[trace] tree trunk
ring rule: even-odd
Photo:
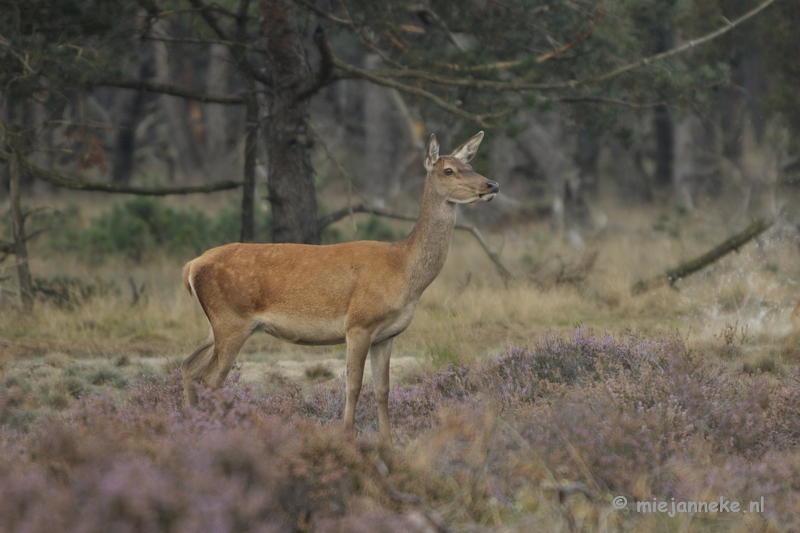
[[[223,104],[205,104],[205,136],[206,164],[211,163],[211,168],[217,168],[214,163],[224,158],[228,150],[228,146],[226,114],[229,110]],[[228,80],[230,69],[230,55],[227,46],[222,44],[211,44],[206,87],[208,94],[228,94]]]
[[[31,313],[33,308],[33,297],[32,280],[29,266],[24,226],[25,218],[21,206],[21,184],[22,174],[19,150],[15,148],[10,164],[10,190],[15,253],[22,310],[25,314]]]
[[[160,100],[168,117],[170,136],[169,143],[173,145],[175,152],[175,157],[185,178],[191,177],[200,165],[200,157],[196,150],[196,146],[191,134],[192,129],[190,125],[190,121],[186,102],[180,97],[168,95],[161,95]],[[173,84],[174,62],[170,60],[169,52],[166,43],[158,41],[154,43],[155,59],[156,81],[160,83]],[[159,33],[165,35],[170,34],[159,21]]]
[[[246,133],[244,155],[243,188],[242,198],[241,231],[240,238],[241,242],[253,242],[255,235],[255,218],[254,214],[255,192],[255,175],[256,153],[258,134],[259,109],[255,94],[251,90],[246,98]],[[252,77],[246,85],[254,87]]]
[[[273,242],[319,243],[320,239],[317,223],[317,204],[309,155],[310,137],[307,130],[308,108],[308,98],[298,98],[298,90],[309,80],[311,73],[306,55],[302,46],[291,0],[261,0],[260,5],[266,38],[267,54],[274,83],[269,124],[267,128],[268,170],[268,188],[272,214],[272,232]]]
[[[143,90],[126,91],[121,97],[123,101],[122,110],[124,114],[124,121],[117,135],[112,172],[112,182],[120,184],[129,184],[132,177],[135,163],[134,159],[136,146],[135,139],[135,132],[143,111],[146,96]],[[146,76],[146,68],[144,63],[140,69],[140,80]]]
[[[0,200],[6,199],[5,198],[6,193],[8,193],[10,198],[10,169],[11,165],[9,160],[8,164],[0,167]],[[6,124],[10,124],[13,111],[13,107],[9,98],[4,98],[5,105],[1,105],[4,101],[0,100],[0,120]],[[0,140],[0,149],[8,149],[8,138]]]
[[[406,143],[407,131],[393,101],[392,89],[365,82],[364,82],[364,124],[365,138],[364,165],[365,173],[362,177],[362,188],[373,201],[375,205],[385,206],[387,198],[399,191],[399,176],[397,171],[404,167],[400,155]],[[380,68],[382,60],[375,54],[369,54],[365,60],[365,68],[372,70]]]
[[[569,181],[577,182],[579,178],[579,171],[573,160],[566,155],[564,137],[561,127],[561,117],[557,116],[544,117],[540,120],[531,116],[527,118],[529,127],[519,138],[518,144],[543,172],[549,184],[553,194],[551,228],[559,234],[566,229],[567,217],[567,210],[571,210],[574,205],[574,200],[580,198],[580,186],[576,183],[567,186]],[[568,187],[572,195],[568,195]]]
[[[637,200],[647,202],[653,202],[653,194],[652,185],[648,176],[644,170],[641,158],[641,152],[634,148],[625,148],[618,141],[613,143],[611,148],[612,158],[612,168],[616,179],[617,189],[621,197],[626,200]]]
[[[673,139],[673,122],[668,107],[664,105],[659,105],[654,108],[653,122],[656,144],[654,186],[658,189],[667,190],[673,182],[673,162],[675,157]],[[659,28],[656,35],[657,41],[654,53],[662,53],[673,47],[673,41],[670,30],[666,28]]]
[[[655,106],[653,120],[653,126],[655,131],[656,145],[656,166],[654,179],[654,183],[657,188],[664,190],[668,188],[672,183],[673,179],[673,170],[674,148],[673,140],[674,136],[673,129],[673,122],[667,106],[663,105]]]
[[[243,185],[240,241],[245,242],[253,242],[255,235],[255,179],[256,153],[259,125],[259,107],[256,92],[256,86],[253,72],[246,56],[246,48],[241,44],[237,44],[230,48],[236,61],[246,89],[245,101],[246,109],[245,129],[246,133],[244,153]],[[250,0],[240,0],[236,31],[238,43],[243,43],[247,40],[246,25],[246,15],[249,9]]]

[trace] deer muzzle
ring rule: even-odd
[[[478,196],[485,201],[491,201],[496,195],[499,191],[499,185],[496,181],[487,180],[485,187],[488,192],[482,193]]]

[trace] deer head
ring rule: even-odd
[[[468,163],[475,155],[485,134],[481,131],[454,150],[452,154],[439,157],[439,145],[436,137],[432,134],[427,147],[424,165],[428,172],[427,179],[429,183],[439,195],[445,198],[447,202],[465,204],[481,201],[491,201],[499,191],[499,185],[474,171]]]

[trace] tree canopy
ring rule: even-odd
[[[785,4],[769,18],[771,31],[763,31],[758,46],[772,46],[774,62],[782,77],[769,102],[796,115],[794,55],[784,48],[794,39],[790,22],[797,8],[776,0],[627,0],[616,2],[601,0],[408,1],[228,0],[211,3],[204,0],[0,0],[0,82],[5,101],[37,100],[56,110],[74,94],[101,85],[172,95],[195,101],[242,105],[247,108],[242,240],[251,239],[255,163],[258,131],[263,128],[268,149],[269,191],[276,240],[318,242],[312,170],[309,160],[308,99],[340,79],[358,79],[400,91],[424,116],[464,126],[503,127],[512,133],[525,125],[524,109],[546,110],[563,103],[577,124],[592,131],[625,133],[620,117],[670,105],[699,106],[707,102],[712,89],[727,81],[732,62],[723,40],[704,46],[746,24],[773,3]],[[227,48],[238,78],[226,94],[210,92],[201,80],[190,76],[162,79],[142,67],[149,45],[160,47],[155,55],[175,52],[189,62],[209,62],[212,46]],[[367,68],[365,57],[378,58]]]

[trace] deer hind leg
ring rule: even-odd
[[[184,386],[184,400],[186,405],[193,406],[197,405],[197,394],[196,387],[210,361],[211,348],[214,346],[214,336],[213,330],[207,340],[192,352],[183,362],[181,366]]]
[[[236,322],[232,323],[220,324],[213,328],[215,336],[213,354],[204,370],[202,377],[203,384],[213,389],[219,388],[224,382],[244,342],[249,338],[253,331],[252,325],[248,323]]]
[[[372,337],[371,332],[363,329],[354,329],[348,331],[346,335],[347,352],[346,361],[346,401],[344,415],[344,425],[347,435],[354,436],[355,431],[355,411],[362,385],[365,362],[369,351]]]
[[[380,438],[381,443],[391,445],[391,435],[388,410],[388,399],[390,386],[389,381],[389,367],[393,338],[390,338],[373,344],[372,345],[369,352],[372,369],[374,386],[377,400]]]

